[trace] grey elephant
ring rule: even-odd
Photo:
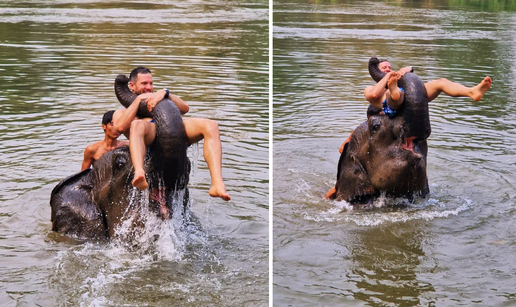
[[[398,110],[396,117],[390,118],[373,107],[368,110],[368,114],[372,114],[367,121],[358,126],[353,132],[349,140],[345,145],[338,163],[337,179],[333,196],[337,200],[343,200],[353,203],[367,203],[383,194],[387,196],[412,198],[418,196],[425,197],[429,192],[427,176],[427,140],[431,132],[427,93],[423,82],[415,73],[407,73],[397,82],[405,91],[404,102]],[[379,61],[376,57],[369,60],[369,72],[375,81],[379,82],[385,75],[378,67]]]
[[[177,210],[187,210],[189,198],[188,185],[190,169],[190,164],[187,154],[187,137],[180,112],[174,103],[168,99],[162,99],[150,113],[143,101],[139,106],[138,117],[152,117],[156,124],[156,138],[152,145],[148,147],[144,163],[144,167],[149,185],[147,193],[137,191],[131,183],[134,172],[128,146],[121,147],[107,153],[95,162],[92,168],[73,175],[63,180],[53,189],[50,198],[52,230],[75,238],[100,240],[112,238],[117,235],[116,231],[128,216],[131,216],[131,228],[141,228],[145,226],[143,220],[138,217],[141,212],[139,207],[142,202],[148,202],[149,209],[164,219],[170,219]],[[128,89],[129,79],[124,75],[118,75],[115,80],[115,94],[123,106],[128,107],[137,96]]]

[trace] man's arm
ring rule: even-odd
[[[90,168],[94,161],[94,157],[95,151],[94,144],[91,144],[87,146],[84,152],[84,156],[81,168],[81,171]]]
[[[131,123],[135,118],[140,104],[143,100],[147,99],[153,95],[150,93],[145,93],[147,94],[142,94],[136,97],[135,99],[127,109],[121,109],[116,111],[113,115],[113,126],[119,133],[123,134],[129,130]]]
[[[189,106],[179,97],[175,95],[171,94],[170,93],[169,98],[170,100],[174,102],[180,111],[182,115],[186,114],[189,110]]]
[[[147,100],[147,107],[149,111],[153,111],[152,110],[158,102],[162,100],[166,95],[166,90],[158,90],[154,95]],[[189,106],[179,97],[175,95],[171,94],[169,94],[169,99],[177,106],[183,116],[185,114],[189,111]]]
[[[396,74],[396,72],[391,72],[387,74],[375,85],[367,87],[364,91],[364,95],[367,101],[372,105],[378,109],[382,109],[382,102],[386,89],[387,81],[391,73],[392,74]]]

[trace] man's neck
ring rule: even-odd
[[[103,142],[105,147],[112,148],[112,147],[116,147],[118,143],[118,140],[114,138],[111,138],[106,135]]]

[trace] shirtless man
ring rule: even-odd
[[[377,84],[367,87],[364,91],[364,95],[366,99],[371,105],[380,110],[391,118],[396,116],[396,110],[402,105],[404,98],[404,90],[397,85],[398,80],[405,74],[413,71],[413,68],[408,66],[403,68],[396,72],[392,70],[390,63],[386,60],[382,60],[378,66],[380,70],[387,74]],[[443,78],[425,83],[425,87],[428,97],[428,102],[432,101],[436,98],[443,92],[452,97],[469,97],[476,101],[480,101],[483,96],[491,86],[492,82],[490,77],[486,76],[480,83],[473,87],[466,87],[458,83]],[[334,199],[336,191],[334,187],[325,194],[325,199]],[[351,140],[352,133],[339,148],[339,153],[342,153],[346,144]]]
[[[107,152],[117,148],[125,145],[129,145],[129,141],[122,141],[118,140],[120,133],[114,128],[112,118],[115,111],[109,111],[104,114],[102,120],[102,129],[104,130],[105,134],[104,140],[93,143],[87,146],[84,152],[84,158],[82,163],[81,170],[82,171],[91,167],[93,163],[99,159],[103,155]]]
[[[151,71],[148,69],[140,66],[132,70],[129,79],[129,87],[132,92],[139,95],[137,97],[127,109],[122,109],[115,111],[113,118],[114,126],[117,131],[125,135],[129,140],[131,158],[135,172],[132,185],[141,190],[147,189],[148,185],[143,167],[143,163],[146,151],[146,146],[151,145],[156,136],[156,128],[151,118],[140,119],[135,116],[141,101],[146,100],[148,110],[151,112],[158,102],[167,97],[176,104],[182,115],[189,111],[189,107],[182,99],[175,95],[170,94],[168,90],[159,90],[153,94],[153,83]],[[227,201],[231,199],[226,190],[222,177],[222,151],[218,124],[213,120],[198,118],[187,118],[183,120],[189,144],[196,143],[204,138],[203,154],[209,168],[212,184],[209,191],[209,195],[213,197],[219,197]]]

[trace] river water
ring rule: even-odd
[[[0,1],[0,164],[2,172],[0,187],[0,306],[267,306],[269,286],[269,122],[268,1],[106,1],[41,0],[37,1]],[[107,110],[121,107],[114,94],[113,81],[117,74],[128,72],[140,64],[152,69],[155,89],[167,88],[191,105],[187,117],[209,118],[218,121],[223,147],[223,176],[232,201],[209,198],[210,177],[202,153],[202,142],[188,150],[194,168],[190,178],[191,218],[186,227],[177,227],[173,221],[148,225],[158,229],[162,236],[149,251],[128,251],[120,241],[102,244],[77,242],[51,231],[49,198],[51,191],[60,180],[79,171],[85,145],[103,138],[100,119]]]
[[[273,36],[273,134],[273,238],[273,306],[507,306],[516,304],[516,229],[514,221],[516,217],[516,106],[514,101],[516,73],[516,16],[512,2],[484,1],[274,1]],[[394,69],[411,65],[424,82],[443,77],[472,87],[489,74],[494,84],[479,103],[467,98],[451,98],[443,94],[430,103],[431,135],[428,141],[428,177],[431,192],[427,198],[415,201],[380,199],[372,210],[354,210],[347,203],[323,200],[323,194],[335,184],[339,147],[357,125],[365,120],[367,105],[362,92],[365,87],[374,83],[366,69],[371,55],[389,59]]]

